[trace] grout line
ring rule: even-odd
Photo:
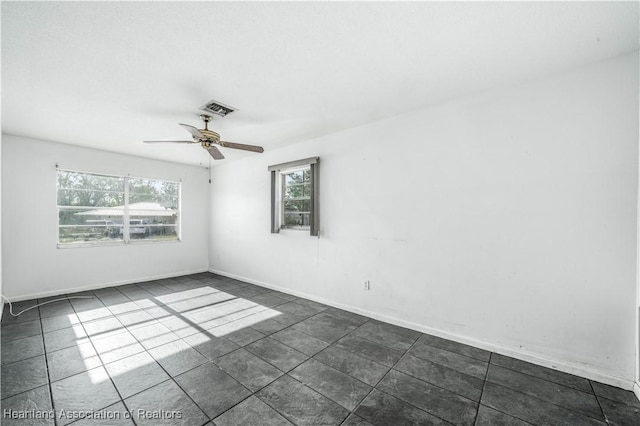
[[[32,356],[7,363],[1,365],[1,367],[6,368],[8,368],[14,364],[24,361],[30,360],[37,357],[44,355],[45,355],[45,351],[41,354],[37,354]],[[35,336],[30,336],[26,338],[33,337],[37,337],[40,335],[33,335]],[[6,342],[5,344],[6,344],[10,342]],[[7,398],[3,398],[1,399],[5,399]],[[19,392],[22,393],[24,392]]]
[[[555,384],[566,388],[584,393],[588,395],[595,394],[592,387],[590,386],[592,391],[591,393],[573,386],[554,380],[543,378],[539,376],[518,370],[517,367],[506,366],[494,362],[492,365],[505,369],[512,371],[540,380]],[[511,358],[523,363],[529,364],[537,368],[551,371],[551,372],[578,378],[586,381],[590,383],[591,381],[586,378],[546,367],[530,363],[513,358]],[[493,354],[500,355],[494,352],[490,352]]]
[[[487,362],[487,368],[485,372],[485,376],[483,380],[483,384],[481,390],[480,396],[478,400],[478,405],[476,411],[476,415],[474,418],[474,426],[477,422],[480,406],[481,404],[485,386],[487,382],[488,375],[490,366],[491,366],[491,359],[493,355],[493,351],[489,353],[489,358]]]
[[[529,421],[513,415],[498,409],[497,408],[482,404],[479,404],[479,406],[478,411],[480,407],[480,406],[485,407],[489,409],[505,415],[509,417],[513,418],[519,421],[528,425],[537,426],[536,424],[532,423]],[[495,386],[499,386],[501,385],[497,385]]]
[[[604,419],[607,425],[608,424],[609,426],[610,423],[608,418],[603,408],[598,396],[595,392],[595,389],[591,380],[588,380],[590,386],[594,396],[602,413]]]
[[[54,426],[57,426],[58,423],[57,418],[57,412],[55,408],[55,404],[52,391],[52,384],[51,380],[49,367],[48,363],[47,350],[44,338],[44,332],[42,323],[42,319],[40,316],[40,309],[38,306],[38,311],[40,326],[42,334],[41,335],[42,339],[43,351],[44,351],[43,355],[45,363],[45,366],[47,374],[47,385],[49,390],[49,394],[51,403],[51,407],[53,411],[54,415]]]

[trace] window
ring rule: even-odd
[[[310,165],[300,170],[282,172],[282,191],[281,210],[283,215],[281,227],[288,228],[299,227],[308,228],[310,223],[311,197],[311,176]]]
[[[179,240],[179,216],[180,184],[175,182],[147,179],[104,175],[63,170],[57,170],[58,239],[58,245],[62,246],[128,243],[134,241],[162,241]]]
[[[319,228],[318,207],[318,157],[313,157],[307,159],[274,165],[267,168],[271,173],[271,195],[272,199],[271,206],[271,233],[277,233],[281,229],[294,229],[309,230],[311,236],[317,236]]]

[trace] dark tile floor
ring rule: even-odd
[[[2,363],[1,392],[2,424],[59,425],[183,424],[188,425],[388,425],[421,424],[500,425],[551,424],[640,425],[640,404],[633,393],[461,344],[381,322],[293,296],[207,273],[74,294],[93,297],[51,303],[12,319],[6,306],[2,322]],[[35,304],[35,300],[14,305],[14,312]]]

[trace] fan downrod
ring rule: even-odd
[[[205,126],[204,130],[208,130],[208,122],[212,120],[212,118],[210,115],[202,114],[199,117],[204,121],[205,125]]]

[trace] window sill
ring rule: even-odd
[[[282,228],[276,233],[271,234],[274,235],[282,235],[286,237],[297,239],[305,239],[310,236],[312,239],[318,239],[320,235],[316,236],[310,235],[310,228]]]
[[[104,242],[92,243],[88,242],[84,243],[73,243],[63,244],[57,243],[57,249],[68,249],[83,248],[106,247],[122,246],[141,245],[161,244],[168,243],[179,243],[182,241],[179,239],[172,240],[152,240],[130,241],[128,244],[122,241],[112,242]]]
[[[281,226],[280,231],[304,231],[309,232],[311,228],[307,227],[282,227]]]

